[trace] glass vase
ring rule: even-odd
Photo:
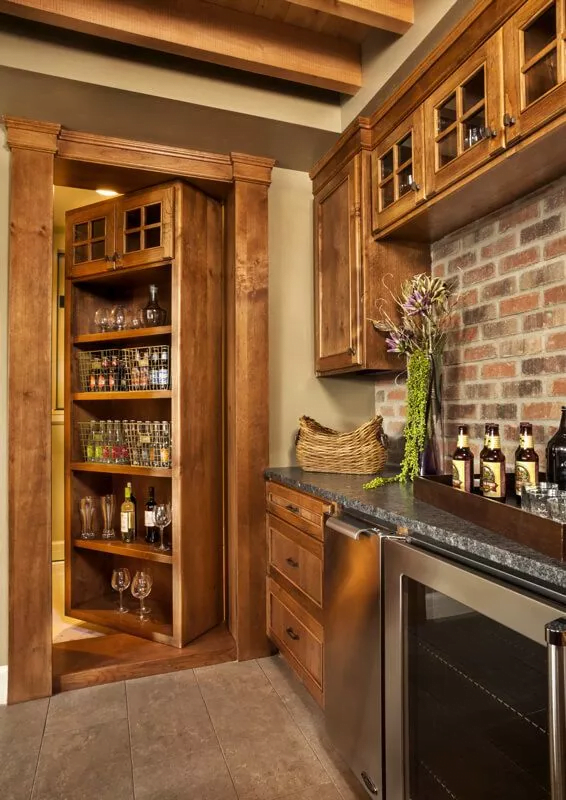
[[[444,435],[442,413],[442,380],[441,357],[437,355],[429,355],[429,368],[425,415],[426,423],[424,446],[419,459],[419,472],[420,476],[444,474]]]

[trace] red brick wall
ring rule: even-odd
[[[458,423],[469,422],[473,449],[477,455],[481,447],[485,422],[499,422],[504,452],[511,461],[517,444],[519,420],[533,422],[536,445],[544,468],[544,444],[556,429],[562,403],[566,403],[566,177],[546,188],[433,244],[431,250],[433,274],[454,282],[460,297],[444,355],[444,413],[448,452],[453,448]],[[405,385],[386,376],[376,382],[376,408],[385,418],[385,430],[394,441],[393,454],[398,452],[405,411]]]

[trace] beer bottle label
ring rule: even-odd
[[[523,485],[528,484],[538,483],[538,462],[525,462],[517,461],[515,467],[515,491],[517,495],[521,495],[521,490]]]
[[[491,498],[501,498],[506,496],[506,489],[505,464],[500,462],[483,462],[481,470],[481,489],[484,496]]]
[[[460,491],[471,492],[472,490],[471,469],[470,468],[471,462],[465,460],[453,459],[452,464],[452,486]]]

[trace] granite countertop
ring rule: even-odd
[[[394,526],[401,525],[409,529],[411,541],[416,544],[429,542],[495,566],[510,574],[531,580],[542,588],[548,588],[563,595],[566,603],[566,563],[558,561],[414,498],[411,485],[392,484],[371,490],[365,490],[362,485],[368,480],[368,476],[360,476],[306,472],[297,467],[268,468],[265,473],[268,479],[339,504],[345,511],[368,521],[380,522]]]

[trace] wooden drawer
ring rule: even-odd
[[[292,526],[284,522],[274,515],[267,514],[267,523],[268,558],[270,569],[274,570],[282,575],[319,607],[322,607],[323,549],[323,544]]]
[[[277,645],[290,662],[292,666],[318,700],[322,702],[323,674],[323,630],[321,625],[315,620],[289,595],[273,579],[267,578],[267,634]]]
[[[309,495],[304,494],[273,482],[268,482],[266,487],[268,511],[276,515],[288,523],[293,525],[323,541],[325,516],[332,512],[332,504]]]

